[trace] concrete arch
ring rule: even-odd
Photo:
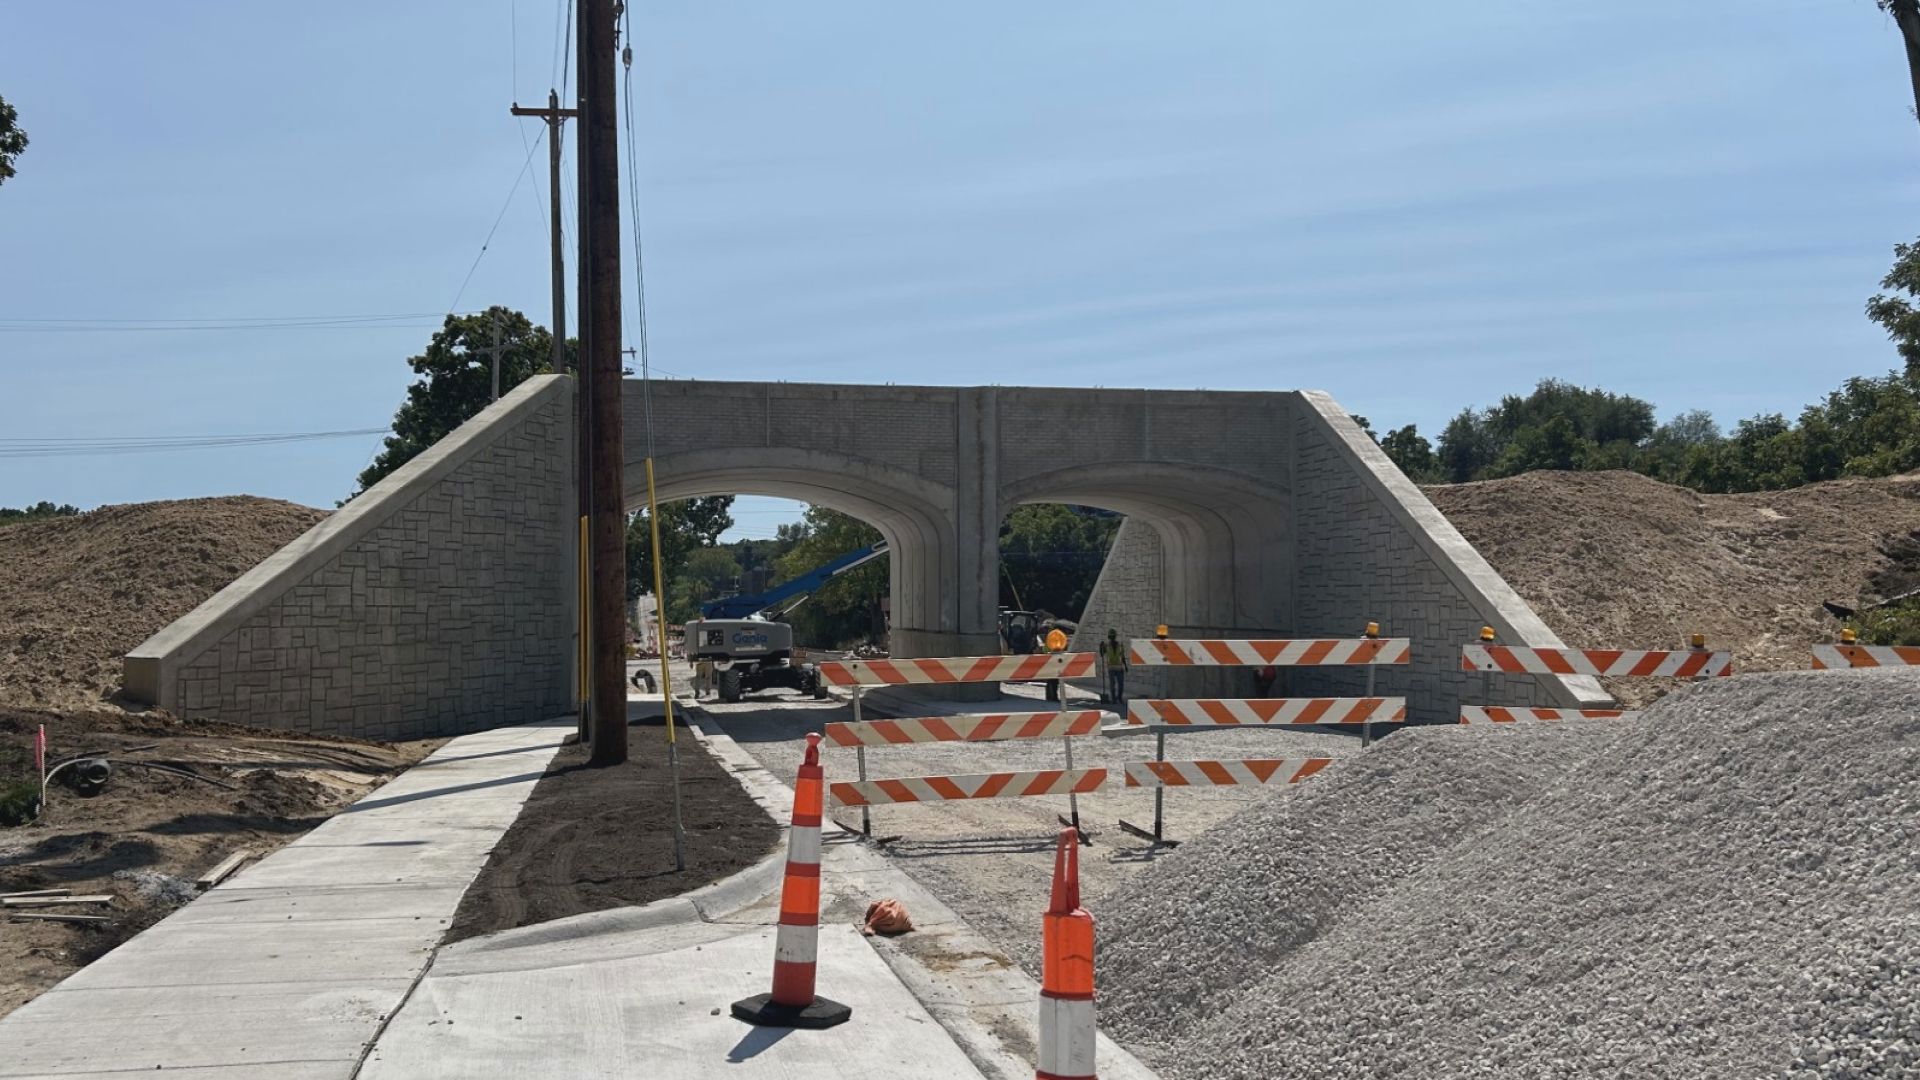
[[[828,507],[872,524],[888,542],[892,616],[896,633],[934,630],[957,621],[957,598],[949,585],[958,572],[959,554],[953,522],[951,489],[893,466],[838,452],[790,447],[737,447],[669,453],[655,460],[656,496],[661,502],[719,494],[747,494],[789,498]],[[637,508],[646,499],[644,462],[628,463],[626,505]]]
[[[1160,538],[1166,609],[1163,620],[1187,630],[1211,632],[1285,627],[1290,623],[1292,538],[1290,493],[1284,485],[1229,468],[1182,463],[1102,462],[1069,466],[1033,475],[1008,486],[1003,493],[1003,513],[1020,504],[1045,502],[1070,503],[1112,510],[1148,523]]]

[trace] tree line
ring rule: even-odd
[[[1792,418],[1780,412],[1740,420],[1730,432],[1723,431],[1708,412],[1693,409],[1658,424],[1653,404],[1632,396],[1546,379],[1525,396],[1507,395],[1492,407],[1462,409],[1431,442],[1410,424],[1376,436],[1365,417],[1355,417],[1406,475],[1420,483],[1457,483],[1506,477],[1537,470],[1630,470],[1709,494],[1777,490],[1849,476],[1886,476],[1920,467],[1920,244],[1895,246],[1896,262],[1865,310],[1886,332],[1904,361],[1904,370],[1851,378]]]

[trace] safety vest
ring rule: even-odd
[[[1110,668],[1127,666],[1127,660],[1125,650],[1118,640],[1110,640],[1102,643],[1101,648],[1101,656],[1103,660]]]

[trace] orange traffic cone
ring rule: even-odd
[[[1093,916],[1081,908],[1077,865],[1078,831],[1068,827],[1059,833],[1050,907],[1043,920],[1043,970],[1039,1022],[1039,1056],[1035,1080],[1095,1080],[1095,1046],[1096,1036],[1094,976],[1095,924]]]
[[[777,933],[772,992],[737,1001],[730,1008],[735,1017],[758,1025],[801,1028],[827,1028],[850,1019],[850,1007],[815,995],[817,948],[820,902],[820,871],[824,776],[819,760],[820,734],[808,734],[804,761],[799,769]]]

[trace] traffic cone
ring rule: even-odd
[[[849,1006],[815,995],[817,946],[820,904],[820,871],[824,776],[819,760],[820,734],[808,734],[804,761],[799,769],[777,933],[772,992],[734,1002],[730,1010],[735,1017],[757,1025],[798,1028],[827,1028],[847,1021],[852,1013]]]
[[[1050,906],[1043,919],[1043,969],[1039,1021],[1039,1056],[1035,1080],[1095,1080],[1095,1048],[1096,1034],[1094,976],[1095,923],[1092,915],[1081,908],[1077,865],[1078,835],[1069,827],[1059,832]]]

